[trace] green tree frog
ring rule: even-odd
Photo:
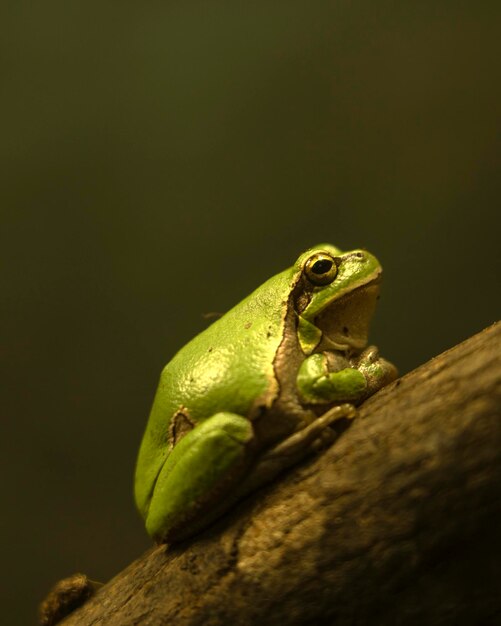
[[[357,405],[397,377],[396,367],[379,356],[377,347],[367,347],[369,324],[375,308],[382,269],[377,259],[366,250],[342,251],[330,244],[320,244],[301,254],[293,266],[271,278],[180,350],[164,368],[139,453],[135,478],[135,500],[150,535],[159,542],[173,542],[194,533],[222,514],[236,501],[283,470],[336,437],[336,421],[353,417]]]

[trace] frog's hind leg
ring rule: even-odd
[[[254,467],[252,471],[240,485],[238,489],[238,496],[241,497],[273,479],[285,469],[294,465],[302,460],[310,453],[318,450],[334,441],[338,437],[338,433],[332,427],[335,423],[344,420],[353,420],[358,414],[353,404],[345,403],[332,407],[305,427],[297,431],[265,452]]]
[[[254,436],[251,422],[242,416],[231,413],[218,413],[200,423],[182,437],[167,457],[159,473],[153,492],[146,519],[146,527],[149,534],[158,541],[162,541],[183,538],[205,525],[215,517],[211,512],[225,508],[219,504],[225,500],[225,494],[237,484],[251,462]],[[219,499],[218,506],[213,505]]]

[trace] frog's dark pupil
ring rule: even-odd
[[[312,271],[316,274],[324,274],[328,272],[332,267],[332,261],[331,261],[327,259],[321,259],[323,260],[318,260],[314,263],[312,267]]]

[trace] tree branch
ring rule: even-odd
[[[237,624],[241,625],[356,624],[501,624],[501,535],[499,531],[501,506],[501,323],[498,323],[393,383],[365,402],[351,427],[329,449],[285,473],[279,480],[253,494],[212,527],[183,545],[154,547],[112,580],[64,621],[64,626],[197,625]]]

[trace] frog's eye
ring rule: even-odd
[[[305,263],[305,274],[309,281],[315,285],[326,285],[332,282],[336,276],[337,272],[337,266],[333,257],[324,252],[320,252],[311,256]]]

